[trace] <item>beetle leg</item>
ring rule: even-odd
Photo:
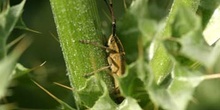
[[[113,73],[117,73],[119,69],[119,65],[110,57],[108,57],[108,62],[111,69]]]
[[[103,67],[96,70],[92,72],[85,74],[84,77],[87,78],[95,74],[96,73],[104,70],[110,68],[110,65]]]
[[[97,42],[92,41],[88,40],[79,40],[79,42],[86,44],[88,44],[96,46],[107,50],[107,52],[116,52],[116,51],[106,46],[102,45],[101,45]]]

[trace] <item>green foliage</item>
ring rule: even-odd
[[[74,94],[79,105],[87,108],[91,108],[96,110],[105,108],[107,110],[117,109],[121,110],[126,109],[150,109],[160,107],[164,109],[175,110],[182,110],[186,109],[189,102],[193,97],[193,94],[197,86],[206,79],[219,77],[220,76],[206,78],[204,75],[210,73],[216,73],[220,71],[213,71],[217,68],[216,64],[219,58],[219,42],[213,47],[207,45],[202,34],[203,30],[201,18],[195,13],[199,8],[200,0],[188,1],[190,0],[174,0],[168,9],[169,11],[166,18],[154,18],[155,17],[150,11],[154,8],[150,7],[156,4],[152,1],[142,0],[132,1],[132,4],[119,22],[118,36],[126,36],[126,39],[122,37],[121,38],[124,45],[128,62],[127,70],[124,76],[120,77],[115,76],[119,81],[119,90],[124,98],[123,102],[117,105],[110,97],[106,84],[100,78],[96,79],[96,75],[88,79],[85,87]],[[63,37],[59,30],[60,27],[66,25],[61,23],[57,17],[56,9],[53,4],[55,0],[51,0],[52,5],[58,30],[60,34],[61,44],[63,43],[62,38]],[[75,33],[80,32],[76,28],[72,35],[73,36],[80,37],[73,40],[75,41],[80,39],[78,38],[86,39],[90,39],[82,36],[87,36],[91,39],[96,36],[86,35],[91,33],[89,31],[85,31],[85,35]],[[69,70],[70,78],[73,73],[78,77],[72,79],[74,88],[80,89],[77,86],[78,80],[80,76],[75,74],[83,74],[83,72],[78,73]],[[82,20],[83,21],[76,19],[71,22],[83,22],[90,27],[93,26]],[[82,45],[76,45],[80,46],[73,50],[75,51],[79,48],[85,47]],[[66,51],[64,46],[63,48],[64,56]],[[81,8],[79,13],[82,14],[82,10],[86,10]],[[191,67],[197,63],[198,67]],[[68,58],[67,64],[72,61]],[[82,69],[86,70],[87,68]]]
[[[6,43],[8,38],[10,34],[14,28],[17,22],[20,17],[23,10],[23,5],[24,7],[25,0],[19,4],[15,6],[11,7],[9,7],[8,1],[4,1],[4,3],[1,8],[2,8],[0,15],[0,55],[0,75],[1,79],[0,81],[1,85],[0,90],[0,98],[3,98],[6,94],[7,87],[8,87],[10,82],[12,79],[14,74],[12,74],[14,69],[16,68],[16,64],[19,57],[27,47],[29,44],[28,42],[31,40],[27,40],[27,39],[22,42],[8,55],[7,51],[8,51],[7,45]],[[15,73],[16,75],[16,72]]]
[[[192,101],[199,89],[196,89],[205,81],[209,79],[220,78],[220,64],[220,43],[218,34],[219,24],[219,13],[220,2],[217,0],[210,1],[202,0],[167,0],[163,1],[157,0],[134,0],[129,3],[125,1],[123,2],[130,7],[117,19],[117,34],[121,40],[126,52],[126,71],[122,76],[110,75],[110,70],[104,70],[96,73],[89,78],[85,78],[84,75],[108,65],[106,51],[102,48],[93,45],[80,43],[81,40],[88,40],[96,43],[99,45],[106,45],[106,39],[102,34],[106,21],[110,27],[111,23],[102,19],[105,12],[99,11],[99,8],[104,9],[96,4],[104,5],[104,1],[102,2],[91,0],[50,0],[50,2],[59,38],[59,42],[61,46],[68,73],[69,80],[74,98],[69,100],[74,100],[76,105],[73,107],[68,103],[60,99],[38,84],[34,83],[40,88],[57,101],[59,106],[56,108],[67,110],[81,109],[104,110],[151,110],[155,109],[182,110],[191,109]],[[1,2],[0,27],[0,98],[4,97],[11,80],[18,78],[28,73],[34,69],[27,69],[17,62],[19,57],[27,47],[30,41],[26,39],[19,43],[9,54],[8,50],[24,37],[20,37],[7,45],[8,38],[14,28],[29,30],[25,25],[21,17],[25,0],[23,0],[20,4],[10,7],[7,1]],[[119,87],[115,89],[113,77],[117,79],[119,83]],[[121,1],[113,1],[113,6],[119,6]],[[117,16],[117,9],[114,7],[114,11]],[[209,96],[215,97],[215,93]],[[1,105],[0,108],[6,107]]]
[[[27,48],[30,44],[32,40],[28,38],[26,34],[21,35],[21,36],[9,43],[8,42],[9,37],[19,20],[23,11],[24,3],[25,5],[25,0],[24,0],[20,3],[17,5],[9,7],[9,2],[10,1],[6,0],[5,1],[1,1],[1,5],[0,20],[0,85],[1,83],[0,90],[0,97],[1,101],[8,96],[9,96],[8,92],[8,88],[9,88],[12,81],[13,80],[28,73],[30,70],[24,67],[20,64],[17,61],[22,54]],[[0,107],[0,109],[14,109],[16,108],[15,104],[5,103],[1,102]]]
[[[5,57],[7,53],[6,43],[7,39],[9,36],[11,32],[15,26],[17,22],[20,17],[23,10],[23,5],[24,7],[25,0],[21,3],[22,4],[16,6],[10,7],[9,6],[8,1],[3,2],[5,3],[3,7],[4,7],[2,11],[1,10],[0,19],[1,22],[0,27],[0,43],[1,41],[0,46],[0,57],[1,59]]]

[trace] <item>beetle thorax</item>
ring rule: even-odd
[[[115,37],[112,35],[111,35],[108,40],[108,44],[107,44],[110,49],[116,51],[114,52],[119,52],[119,48]]]

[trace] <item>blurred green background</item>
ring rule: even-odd
[[[13,103],[15,102],[20,109],[50,109],[55,108],[60,105],[50,96],[34,84],[31,80],[37,81],[40,85],[44,87],[54,95],[63,100],[69,104],[74,106],[74,99],[71,91],[53,84],[53,82],[57,82],[66,85],[70,87],[64,60],[63,58],[62,51],[59,44],[58,37],[51,9],[49,0],[26,0],[24,11],[22,16],[23,20],[27,27],[31,29],[41,33],[36,33],[19,29],[15,29],[9,38],[8,42],[12,41],[16,38],[23,33],[27,33],[33,40],[31,45],[23,54],[19,60],[19,63],[28,68],[33,68],[38,66],[46,61],[46,62],[43,66],[33,70],[32,72],[17,79],[13,81],[9,89],[11,93],[3,103]],[[111,31],[111,23],[109,19],[109,12],[103,0],[97,0],[97,3],[100,9],[99,12],[101,15],[102,24],[103,28],[102,32],[107,35],[103,35],[107,37],[109,36]],[[123,5],[123,0],[114,4],[114,8],[117,9],[116,16],[117,19],[121,17],[125,11]],[[23,0],[11,0],[10,5],[12,6],[20,3]]]
[[[27,33],[33,40],[31,46],[24,52],[19,61],[22,65],[28,68],[33,68],[38,66],[46,61],[46,62],[43,66],[36,69],[30,73],[26,75],[19,78],[12,82],[12,86],[10,88],[12,96],[7,97],[7,102],[14,102],[22,109],[28,109],[32,108],[39,109],[49,109],[54,108],[59,105],[54,99],[43,91],[32,82],[31,79],[34,80],[44,87],[57,97],[70,103],[70,105],[73,105],[73,97],[71,91],[61,87],[54,85],[53,82],[58,82],[63,84],[69,86],[66,68],[63,58],[61,49],[59,45],[59,41],[56,40],[57,37],[56,30],[50,5],[49,0],[27,0],[25,5],[24,10],[22,17],[24,22],[28,28],[40,32],[40,34],[38,33],[31,32],[18,29],[15,29],[11,35],[8,41],[9,42],[17,37],[22,33]],[[15,5],[21,2],[21,0],[11,0],[10,3],[11,5]],[[53,35],[56,37],[54,39]]]
[[[11,35],[8,41],[9,42],[18,37],[22,33],[26,33],[33,38],[33,43],[28,49],[22,56],[19,61],[23,65],[28,68],[33,68],[38,66],[46,61],[46,63],[44,66],[34,70],[32,72],[13,81],[9,89],[9,95],[6,100],[1,103],[16,103],[20,108],[24,109],[28,109],[32,108],[37,109],[47,109],[56,108],[59,104],[52,98],[33,83],[31,79],[36,81],[48,90],[57,97],[74,106],[74,102],[73,97],[71,91],[61,87],[54,85],[53,82],[58,82],[63,84],[69,86],[66,68],[63,58],[61,49],[57,40],[53,36],[57,37],[56,30],[50,6],[49,0],[27,0],[24,9],[23,15],[22,17],[27,27],[36,31],[40,32],[40,34],[26,31],[18,29],[15,29]],[[195,99],[190,102],[188,109],[193,110],[220,110],[220,103],[220,79],[213,79],[205,81],[199,86],[194,95]],[[99,10],[102,23],[103,31],[102,29],[104,35],[108,36],[110,32],[110,22],[107,17],[108,13],[107,9],[102,0],[97,0],[98,5],[101,10]],[[116,11],[116,18],[119,19],[122,17],[125,11],[122,0],[115,4],[114,8]],[[19,4],[21,0],[11,0],[11,5]],[[153,1],[158,2],[158,7],[165,5],[160,3],[159,4],[160,0],[150,0]],[[209,7],[207,10],[203,7],[199,7],[203,10],[208,11]],[[171,0],[166,0],[169,2]]]

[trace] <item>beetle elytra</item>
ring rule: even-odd
[[[97,44],[99,43],[89,41],[87,40],[82,40],[80,41],[81,43],[90,44],[100,47],[105,49],[108,55],[107,60],[109,65],[101,68],[90,73],[85,74],[84,77],[88,77],[98,72],[109,68],[111,72],[111,74],[114,78],[115,84],[115,88],[118,88],[118,82],[114,76],[114,75],[121,76],[125,71],[125,52],[122,44],[120,40],[116,35],[116,20],[114,16],[113,9],[112,1],[110,0],[109,1],[109,3],[105,0],[105,4],[106,3],[111,14],[112,22],[112,33],[109,38],[108,41],[107,46],[101,45]]]

